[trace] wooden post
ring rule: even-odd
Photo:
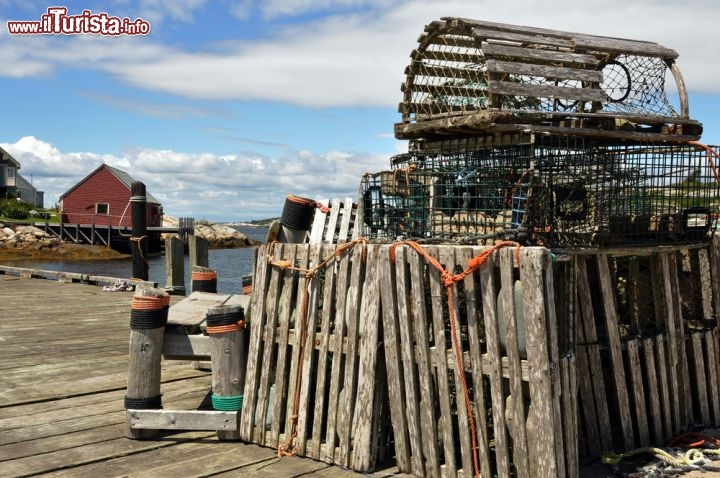
[[[186,290],[184,280],[184,244],[178,237],[167,237],[165,241],[165,253],[166,279],[165,290],[168,294],[175,295],[186,295]]]
[[[133,260],[133,278],[148,281],[147,245],[146,188],[144,183],[135,181],[131,185],[131,199],[130,197],[132,220],[131,245]]]
[[[207,331],[211,340],[213,407],[217,410],[226,411],[237,411],[237,425],[233,431],[217,431],[219,440],[240,440],[239,421],[244,389],[246,362],[244,334],[244,312],[241,306],[222,305],[208,310],[206,319],[208,324]]]
[[[125,410],[138,409],[162,409],[160,392],[161,374],[161,358],[163,346],[164,330],[167,319],[167,305],[170,299],[163,291],[153,288],[137,290],[134,295],[130,321],[129,362],[127,393],[125,397]],[[131,428],[129,414],[126,413],[126,437],[133,439],[145,439],[152,438],[157,434],[157,430]]]
[[[191,288],[192,292],[197,292],[217,293],[217,275],[216,271],[205,267],[197,266],[193,266],[191,269]]]
[[[208,253],[209,244],[207,239],[192,234],[188,236],[188,245],[190,261],[190,267],[198,266],[205,267],[209,267],[209,251]]]

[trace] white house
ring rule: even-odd
[[[32,184],[19,174],[20,163],[14,158],[7,151],[0,147],[0,198],[11,196],[18,198],[25,202],[30,203],[39,208],[43,207],[44,199],[44,191],[38,191]]]

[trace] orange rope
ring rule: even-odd
[[[245,326],[244,320],[240,320],[233,324],[224,325],[218,326],[207,326],[206,330],[208,334],[217,334],[221,333],[234,332],[244,330]]]
[[[324,267],[334,259],[339,258],[346,252],[356,245],[362,244],[361,261],[366,262],[366,254],[367,238],[358,238],[337,247],[333,254],[311,269],[293,267],[288,260],[274,260],[270,254],[267,262],[286,271],[303,272],[308,283],[303,292],[301,307],[299,362],[296,373],[293,412],[291,416],[291,432],[285,442],[278,446],[278,457],[291,456],[297,454],[297,429],[302,381],[302,376],[304,365],[305,345],[308,326],[307,322],[310,290],[310,282],[319,269]],[[274,243],[270,243],[269,254],[274,250]]]
[[[716,447],[720,447],[720,439],[704,433],[696,432],[689,432],[677,436],[670,442],[669,446],[673,447],[688,448],[696,448],[711,445]]]
[[[191,275],[191,279],[194,280],[208,280],[217,279],[217,273],[213,271],[212,272],[204,271],[202,272],[192,272]]]
[[[291,195],[287,195],[286,199],[289,201],[300,205],[311,206],[315,207],[316,203],[314,200],[297,196]]]
[[[689,141],[689,144],[701,147],[706,151],[709,164],[712,170],[715,177],[717,183],[720,185],[720,175],[716,166],[712,158],[714,156],[720,160],[720,156],[714,149],[707,145],[696,141]]]
[[[157,297],[151,297],[133,296],[131,306],[132,309],[139,310],[159,310],[165,307],[169,306],[170,300],[170,296],[168,295]]]
[[[516,259],[519,266],[520,260],[520,244],[512,241],[502,241],[483,251],[479,255],[472,258],[468,261],[468,266],[461,272],[457,274],[452,274],[448,271],[433,257],[426,252],[421,245],[413,241],[401,241],[393,244],[390,249],[390,259],[394,264],[396,260],[396,248],[402,245],[407,245],[417,252],[429,264],[438,270],[447,295],[453,348],[458,375],[461,379],[471,435],[471,443],[475,476],[480,477],[477,437],[474,415],[468,387],[464,371],[462,353],[454,309],[453,287],[483,265],[495,251],[503,247],[516,246]]]

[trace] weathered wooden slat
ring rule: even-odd
[[[351,227],[353,220],[354,211],[357,211],[357,205],[353,202],[352,198],[346,197],[342,202],[341,212],[340,210],[341,217],[337,243],[341,244],[353,239]]]
[[[376,411],[373,405],[377,396],[376,378],[385,379],[385,377],[375,377],[377,360],[380,316],[379,300],[379,277],[373,274],[365,276],[365,284],[363,288],[360,312],[359,331],[359,360],[357,380],[358,388],[355,409],[355,415],[352,425],[354,432],[352,455],[352,469],[358,471],[371,471],[374,464],[373,456],[377,450],[372,447],[373,435],[377,436],[378,431],[373,429]],[[379,248],[374,247],[367,250],[367,270],[377,271],[381,262],[387,260],[386,256],[380,257]]]
[[[592,306],[593,302],[590,286],[588,281],[587,262],[586,257],[576,257],[575,265],[578,293],[579,310],[581,314],[579,329],[583,331],[585,344],[588,344],[587,348],[590,376],[596,409],[601,450],[613,449],[612,433],[606,396],[603,367],[598,347],[598,340],[595,314]],[[591,443],[591,447],[596,446]]]
[[[711,277],[711,286],[713,301],[713,307],[716,314],[720,314],[720,235],[715,235],[712,239],[709,256]]]
[[[658,382],[655,355],[654,351],[655,347],[655,340],[651,338],[641,340],[645,368],[650,409],[649,422],[652,433],[652,443],[657,444],[664,443],[663,421],[663,417],[660,404],[660,393]]]
[[[506,351],[509,363],[510,379],[510,395],[512,399],[512,410],[506,410],[506,416],[510,415],[512,424],[508,424],[513,443],[513,463],[520,476],[529,475],[528,451],[525,410],[525,398],[523,392],[521,360],[520,350],[518,341],[520,336],[526,336],[525,325],[516,314],[515,293],[515,281],[513,277],[515,258],[515,249],[506,248],[499,251],[501,288],[498,300],[502,305],[503,317],[497,317],[505,326]]]
[[[489,82],[488,93],[495,95],[514,96],[521,96],[541,98],[557,98],[573,100],[603,102],[607,100],[607,95],[603,90],[599,89],[545,85],[540,85],[491,80]],[[459,91],[453,94],[461,97],[461,92]]]
[[[134,410],[130,409],[126,411],[128,423],[134,429],[174,430],[219,431],[237,431],[237,412],[215,411],[196,411],[160,410]]]
[[[314,348],[320,304],[319,289],[321,285],[317,272],[310,279],[306,285],[307,291],[307,316],[303,319],[301,311],[296,322],[296,328],[299,332],[301,326],[305,326],[305,341],[300,359],[302,367],[299,371],[301,382],[298,410],[300,415],[298,420],[297,447],[298,453],[303,456],[307,455],[306,446],[310,423],[319,428],[320,424],[314,423],[313,407],[310,406],[310,390],[314,386],[317,375]],[[322,245],[313,245],[309,248],[308,261],[310,267],[320,264],[324,258],[322,254],[323,250]],[[325,384],[319,383],[320,389]]]
[[[712,320],[713,316],[713,306],[712,287],[710,286],[712,282],[710,261],[708,251],[707,249],[698,249],[697,251],[699,268],[699,278],[701,286],[700,289],[702,300],[703,319],[708,320]]]
[[[587,65],[599,65],[600,61],[593,55],[536,49],[494,44],[483,42],[481,46],[483,52],[487,58],[496,57],[505,57],[517,59],[531,60],[564,65],[570,64]]]
[[[680,401],[680,395],[684,395],[679,388],[680,380],[678,376],[680,372],[679,358],[678,355],[680,352],[678,344],[674,301],[673,290],[672,284],[670,278],[670,271],[669,254],[660,252],[658,256],[660,263],[660,283],[662,284],[665,319],[665,332],[667,336],[667,347],[668,371],[670,375],[670,387],[674,392],[672,395],[672,408],[671,406],[673,420],[671,430],[673,434],[679,433],[685,429],[685,418],[681,412],[684,409]]]
[[[331,204],[329,215],[326,226],[324,235],[323,237],[326,242],[330,243],[334,243],[334,239],[338,223],[341,205],[341,201],[339,199],[335,199]]]
[[[437,399],[431,379],[432,373],[428,347],[423,345],[427,343],[427,335],[429,328],[425,303],[424,284],[424,259],[413,251],[409,251],[405,257],[410,267],[411,295],[410,300],[412,313],[411,320],[414,339],[420,346],[415,349],[416,353],[415,359],[418,372],[418,377],[420,397],[420,422],[421,428],[420,432],[422,437],[437,437],[437,418],[435,414],[435,403]],[[425,459],[426,474],[438,477],[440,471],[439,454],[437,441],[433,439],[429,440],[423,439],[423,452]]]
[[[603,80],[602,72],[597,70],[588,70],[584,69],[524,63],[496,60],[487,60],[486,63],[488,73],[508,74],[534,76],[557,80],[574,80],[600,84]]]
[[[695,388],[695,394],[699,408],[699,415],[702,425],[711,425],[710,411],[708,400],[707,380],[706,377],[708,373],[705,366],[703,347],[703,343],[705,340],[705,332],[696,332],[690,335],[690,345],[692,352],[693,363],[689,368],[692,372],[693,379],[689,382],[694,382]],[[694,419],[692,423],[697,423]]]
[[[555,36],[511,32],[479,27],[476,27],[471,29],[473,35],[478,42],[490,40],[499,40],[517,42],[522,44],[535,45],[542,45],[559,47],[564,48],[569,48],[573,46],[573,42],[566,38],[562,38]]]
[[[258,383],[257,398],[257,412],[252,419],[256,420],[253,436],[253,442],[260,444],[265,443],[267,430],[266,421],[267,411],[269,406],[270,390],[275,377],[270,368],[264,365],[275,361],[275,349],[274,345],[278,322],[279,308],[286,306],[288,296],[283,286],[286,276],[283,270],[275,266],[271,266],[269,273],[270,277],[267,292],[267,297],[263,306],[265,311],[263,327],[261,331],[263,344],[261,355],[257,358],[261,361],[257,365],[260,369],[260,377]],[[270,259],[277,261],[288,256],[292,257],[297,249],[297,245],[277,243],[269,252]]]
[[[290,369],[287,378],[287,401],[282,400],[278,395],[280,391],[276,385],[276,401],[279,401],[285,409],[285,435],[288,436],[292,432],[293,424],[293,407],[296,395],[298,382],[298,370],[300,366],[300,352],[301,336],[299,327],[302,320],[302,308],[296,301],[294,313],[294,323],[291,316],[290,326],[294,328],[296,332],[289,340]],[[287,259],[296,265],[299,269],[309,269],[310,252],[308,247],[296,247],[296,252],[292,255],[288,255]],[[310,281],[307,277],[299,277],[296,282],[297,288],[294,297],[298,297],[301,302]],[[290,306],[290,300],[285,303]]]
[[[313,222],[309,235],[309,244],[319,244],[322,240],[328,213],[324,212],[319,208],[317,208],[314,213]],[[324,199],[321,201],[319,201],[322,206],[328,207],[330,203],[329,199]]]
[[[645,390],[643,383],[642,372],[639,350],[639,344],[638,340],[631,340],[625,343],[627,353],[630,375],[630,384],[632,388],[632,395],[634,404],[635,420],[638,432],[638,445],[642,447],[648,446],[650,442],[650,435],[647,416]]]
[[[544,285],[543,290],[545,297],[545,312],[546,316],[548,349],[551,371],[550,379],[552,394],[552,406],[554,423],[555,448],[557,463],[557,471],[560,476],[566,476],[565,447],[563,440],[563,424],[561,399],[562,389],[560,371],[561,367],[560,360],[560,345],[558,337],[559,324],[557,318],[555,285],[554,284],[554,273],[550,255],[547,251],[537,248],[538,252],[545,254],[544,269]]]
[[[558,465],[555,442],[555,418],[553,410],[554,403],[550,365],[550,351],[548,345],[548,329],[543,278],[546,261],[550,259],[547,253],[535,248],[531,249],[526,248],[521,251],[520,264],[520,276],[523,283],[523,312],[526,328],[528,361],[530,368],[530,392],[532,399],[528,421],[533,421],[533,426],[528,425],[528,439],[531,456],[530,460],[530,470],[540,476],[558,476]],[[533,449],[537,463],[533,463]]]
[[[580,373],[578,373],[578,387],[579,399],[584,419],[586,440],[585,439],[588,449],[588,455],[594,457],[600,456],[602,452],[595,400],[600,400],[604,401],[605,397],[596,397],[593,391],[591,381],[592,378],[591,373],[582,373],[590,370],[588,358],[589,348],[587,345],[577,345],[577,366]],[[581,334],[578,339],[584,341],[584,333],[580,327]]]
[[[467,19],[461,19],[464,25],[477,28],[481,28],[519,34],[547,36],[551,38],[555,37],[572,41],[575,48],[585,50],[594,50],[616,52],[627,52],[645,56],[657,56],[671,58],[677,58],[677,52],[653,42],[576,33],[533,27],[521,26]]]
[[[329,445],[325,449],[324,456],[321,452],[321,459],[329,463],[335,463],[336,448],[334,444],[338,428],[342,423],[338,424],[338,410],[340,393],[343,387],[343,371],[346,363],[345,358],[349,348],[343,346],[344,339],[347,335],[345,315],[341,312],[340,314],[335,313],[334,327],[333,331],[336,338],[335,346],[330,348],[333,357],[331,370],[327,409],[326,439]],[[350,285],[350,269],[352,264],[351,255],[347,253],[342,255],[337,264],[337,284],[335,300],[335,311],[341,311],[346,311],[347,292]]]
[[[443,308],[443,304],[447,302],[446,293],[437,270],[430,270],[429,281],[433,337],[435,345],[434,350],[434,374],[437,378],[438,398],[440,415],[438,429],[438,436],[441,440],[445,458],[444,471],[449,476],[457,476],[457,467],[455,461],[455,445],[453,435],[453,414],[450,406],[449,373],[459,374],[456,363],[454,371],[449,372],[447,359],[448,353],[452,353],[452,347],[448,351],[446,337]],[[454,267],[454,259],[446,254],[440,261],[448,267]],[[465,431],[460,431],[460,435],[467,431],[467,415],[466,406],[461,413],[458,403],[458,421],[465,412]],[[436,252],[436,248],[427,248],[428,252]],[[462,464],[464,470],[471,470],[472,466],[465,468],[466,464]],[[458,402],[463,400],[462,396],[458,395]],[[467,438],[469,433],[464,433]]]
[[[563,427],[564,447],[566,467],[566,477],[573,477],[579,476],[580,463],[578,459],[579,455],[578,448],[578,402],[577,398],[578,382],[578,374],[576,366],[576,355],[569,355],[561,358],[561,385],[562,389]]]
[[[712,415],[712,424],[716,426],[720,425],[720,401],[714,398],[718,390],[718,376],[716,364],[718,360],[716,344],[717,342],[716,333],[716,329],[706,330],[706,349],[705,362],[707,365],[707,382],[708,392],[711,398],[710,404]]]
[[[397,262],[396,269],[396,279],[399,333],[402,351],[402,363],[404,374],[406,402],[402,405],[406,406],[406,412],[411,451],[412,473],[419,476],[425,476],[425,462],[423,451],[419,405],[420,399],[418,387],[417,370],[415,363],[414,344],[411,328],[413,319],[409,294],[410,290],[410,278],[406,263],[406,248],[397,248],[396,253]]]
[[[494,272],[494,261],[492,260],[479,268],[480,276],[480,285],[482,293],[483,317],[484,321],[487,352],[490,362],[488,373],[490,380],[491,401],[495,442],[495,448],[497,475],[502,478],[510,476],[508,440],[505,422],[505,397],[503,391],[501,375],[502,373],[501,366],[496,304],[498,292],[495,285]]]
[[[334,463],[343,466],[350,466],[350,455],[351,447],[357,384],[357,357],[359,316],[364,283],[364,278],[366,267],[362,259],[363,255],[361,248],[357,247],[350,252],[352,261],[350,286],[347,293],[348,298],[345,304],[346,310],[348,351],[345,358],[345,372],[343,390],[343,398],[338,405],[340,415],[343,419],[344,427],[338,429],[340,453],[335,456]]]
[[[663,416],[664,432],[665,441],[669,441],[674,436],[673,427],[673,422],[676,408],[674,397],[671,402],[670,391],[671,375],[666,351],[665,338],[662,333],[655,338],[656,362],[658,368],[660,393]]]
[[[597,258],[598,276],[602,297],[602,301],[610,351],[617,402],[623,435],[625,449],[631,449],[635,446],[635,442],[628,395],[626,384],[624,366],[621,348],[619,330],[619,322],[615,303],[614,292],[609,270],[608,256],[599,254]]]
[[[650,42],[645,42],[615,38],[603,37],[580,34],[576,34],[574,37],[575,48],[583,50],[590,49],[620,53],[634,54],[642,56],[654,56],[663,57],[669,59],[675,59],[679,56],[676,51]]]
[[[389,400],[390,416],[394,433],[395,453],[398,467],[401,472],[407,472],[412,471],[410,460],[411,453],[408,433],[409,427],[406,415],[406,404],[404,384],[404,372],[402,362],[402,352],[400,343],[397,307],[398,302],[397,297],[395,265],[389,261],[389,246],[382,246],[380,253],[380,265],[378,273],[380,278],[380,289],[383,331]],[[412,374],[412,370],[406,373]]]
[[[668,288],[665,289],[665,293],[671,296],[669,300],[671,305],[668,316],[672,316],[673,324],[674,328],[672,332],[676,339],[677,361],[677,380],[678,384],[677,393],[680,397],[680,431],[687,429],[687,426],[693,422],[693,409],[691,388],[688,382],[688,374],[687,351],[686,346],[679,285],[677,271],[678,273],[677,253],[667,253],[668,265]]]
[[[480,463],[480,471],[482,476],[491,476],[490,463],[490,453],[488,433],[487,413],[476,413],[487,409],[487,404],[482,384],[484,380],[483,361],[476,358],[481,356],[480,331],[482,319],[481,312],[478,302],[480,296],[479,283],[476,279],[476,274],[471,274],[465,277],[463,284],[465,291],[465,299],[467,314],[467,322],[469,346],[469,354],[476,359],[470,361],[473,383],[474,398],[476,414],[477,439]],[[462,248],[458,253],[457,257],[466,265],[473,256],[474,249],[468,248]]]
[[[336,274],[337,268],[335,263],[325,268],[324,275],[323,302],[320,329],[313,348],[318,350],[317,357],[317,376],[315,393],[313,417],[322,417],[325,406],[325,398],[328,391],[328,371],[332,366],[332,357],[329,353],[331,321],[337,313],[327,306],[331,301],[336,289]],[[312,446],[309,451],[309,456],[317,460],[321,458],[320,447],[322,439],[329,439],[330,443],[334,441],[334,437],[323,437],[324,426],[315,419],[312,434]],[[326,246],[322,253],[322,257],[327,257],[335,246]]]

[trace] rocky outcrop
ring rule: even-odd
[[[51,236],[43,230],[33,226],[16,226],[14,229],[3,225],[0,229],[0,248],[21,248],[36,249],[40,250],[45,249],[53,249],[63,243],[59,238]]]
[[[207,240],[210,248],[232,248],[253,246],[258,245],[257,241],[252,240],[237,230],[224,224],[203,223],[196,223],[194,229],[194,234]],[[169,216],[163,216],[163,226],[168,227],[178,227],[178,221],[176,218]]]

